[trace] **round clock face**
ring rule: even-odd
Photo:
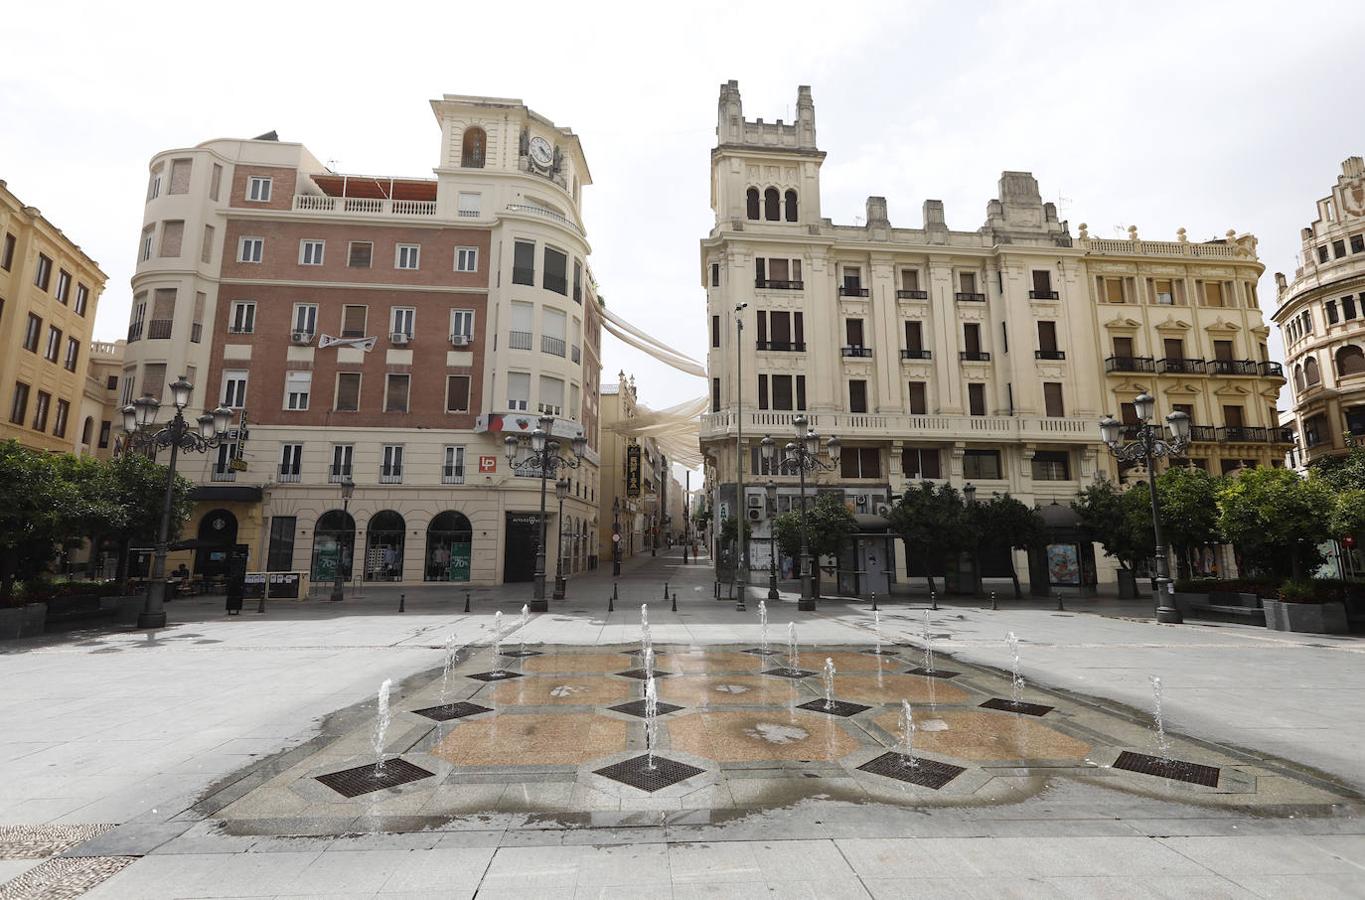
[[[550,145],[544,138],[538,137],[533,137],[529,143],[529,154],[534,161],[543,166],[549,165],[552,160],[552,151]]]

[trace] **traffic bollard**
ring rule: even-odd
[[[469,591],[467,591],[466,594],[464,609],[464,613],[471,613],[471,608],[470,604],[471,602],[471,596]]]
[[[936,592],[931,590],[931,609],[936,611],[938,608],[936,598]]]
[[[1062,594],[1058,591],[1056,595],[1057,605],[1057,611],[1064,611],[1064,607]]]
[[[614,612],[614,602],[615,596],[613,591],[613,595],[609,596],[609,600],[608,611],[610,613]]]
[[[398,611],[400,613],[405,613],[405,593],[400,593],[400,601]]]
[[[618,582],[613,582],[612,600],[619,599],[618,590]]]
[[[677,613],[677,595],[675,591],[672,595],[672,611]]]
[[[874,590],[872,593],[872,611],[878,611],[877,599],[877,595]]]
[[[664,590],[663,599],[667,600],[669,597],[669,584],[666,580],[664,583]]]
[[[991,591],[991,610],[997,611],[998,609],[997,595],[995,591]]]

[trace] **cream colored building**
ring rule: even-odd
[[[83,402],[97,304],[107,278],[98,265],[36,208],[25,204],[0,180],[0,413],[0,440],[14,439],[36,449],[71,452],[79,448],[98,425],[86,417]]]
[[[794,438],[793,419],[803,414],[822,438],[838,435],[843,449],[834,470],[808,475],[808,494],[837,492],[859,519],[863,533],[841,568],[852,573],[840,589],[865,594],[921,574],[923,566],[886,534],[884,514],[898,495],[920,479],[974,487],[978,500],[1005,493],[1044,509],[1054,546],[1034,560],[1014,559],[1022,578],[1032,563],[1034,588],[1080,587],[1112,580],[1112,561],[1082,542],[1069,526],[1069,503],[1084,485],[1117,471],[1097,432],[1102,414],[1125,415],[1142,389],[1158,395],[1160,415],[1185,407],[1198,427],[1193,463],[1221,472],[1231,459],[1271,463],[1278,367],[1265,356],[1266,329],[1255,303],[1255,239],[1245,236],[1205,243],[1121,241],[1074,239],[1029,172],[1003,172],[978,230],[950,230],[942,201],[926,200],[918,226],[894,226],[885,198],[869,196],[861,225],[838,225],[821,215],[819,177],[825,154],[818,147],[811,90],[799,88],[794,123],[745,119],[737,83],[721,85],[710,185],[715,225],[701,244],[700,262],[709,315],[711,412],[703,418],[701,439],[717,522],[742,512],[755,527],[750,567],[760,573],[769,566],[767,535],[772,515],[794,508],[797,478],[763,465],[758,442],[769,433],[782,445]],[[736,498],[736,433],[742,423],[745,498]],[[762,496],[769,478],[779,485],[775,510]],[[988,574],[1003,572],[1008,556],[982,562]]]
[[[122,417],[121,410],[120,380],[123,369],[126,342],[121,339],[113,342],[93,341],[90,346],[88,370],[81,402],[82,429],[78,439],[77,453],[91,455],[101,459],[112,459],[120,437]]]
[[[1273,316],[1285,343],[1294,400],[1291,425],[1298,439],[1298,464],[1345,452],[1365,439],[1365,162],[1357,156],[1346,159],[1329,195],[1317,201],[1317,219],[1301,231],[1302,259],[1292,282],[1277,272],[1278,306]]]
[[[562,534],[569,574],[586,569],[597,510],[599,316],[580,204],[591,177],[578,136],[515,99],[446,95],[429,104],[434,120],[432,178],[335,173],[306,148],[269,134],[248,140],[220,139],[159,153],[151,159],[124,373],[124,402],[147,392],[167,402],[167,384],[183,373],[195,386],[191,412],[224,404],[235,410],[235,441],[206,456],[181,456],[181,472],[199,484],[187,536],[201,543],[188,563],[208,575],[223,567],[223,547],[246,545],[251,569],[302,570],[329,582],[334,571],[378,581],[530,582],[538,537],[541,479],[537,470],[509,467],[502,440],[509,434],[529,435],[541,415],[554,417],[553,433],[565,446],[580,431],[589,439],[584,464],[558,473],[572,482],[562,517],[549,480],[547,560],[552,576]],[[341,484],[355,483],[352,500],[343,504]]]
[[[658,469],[660,454],[654,439],[629,437],[615,432],[612,427],[635,417],[639,409],[638,394],[634,378],[620,371],[617,383],[602,385],[601,396],[601,487],[598,523],[600,565],[608,565],[612,561],[614,524],[619,524],[621,560],[626,560],[650,549],[651,532],[658,515]]]

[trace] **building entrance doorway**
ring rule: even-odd
[[[503,581],[509,583],[534,581],[536,551],[539,535],[539,516],[534,513],[506,513],[505,549]]]

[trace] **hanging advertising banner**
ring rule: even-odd
[[[628,497],[639,497],[641,493],[641,448],[637,445],[627,447],[626,484],[626,492]]]
[[[470,568],[472,544],[467,542],[452,543],[450,547],[450,557],[448,565],[447,580],[453,582],[468,582],[470,578]]]

